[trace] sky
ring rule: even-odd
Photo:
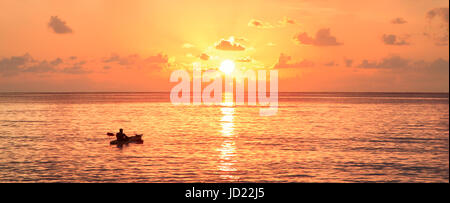
[[[200,63],[204,70],[217,69],[224,60],[232,60],[238,70],[279,70],[279,91],[352,92],[449,92],[449,6],[447,0],[389,0],[369,1],[347,0],[234,0],[221,1],[201,0],[87,0],[71,1],[49,0],[0,0],[0,92],[133,91],[169,91],[175,84],[169,81],[171,72],[179,69],[192,70],[192,63]]]

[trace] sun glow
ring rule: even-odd
[[[235,67],[235,65],[233,61],[229,60],[226,60],[222,62],[220,68],[219,66],[219,70],[225,73],[226,74],[230,74],[234,71]]]

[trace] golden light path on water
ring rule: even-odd
[[[235,140],[234,127],[234,123],[233,123],[235,108],[232,106],[234,105],[233,100],[233,95],[229,93],[224,93],[224,102],[220,105],[224,106],[221,109],[222,117],[220,121],[222,127],[221,134],[224,139],[221,146],[216,150],[220,152],[219,160],[219,164],[218,168],[220,172],[220,177],[225,180],[238,180],[240,177],[230,174],[238,169],[234,168],[236,161],[236,148],[234,138]]]
[[[182,182],[409,182],[448,182],[448,94],[336,93],[285,93],[280,95],[280,103],[277,114],[272,116],[259,116],[260,106],[235,105],[231,96],[224,95],[225,101],[218,105],[174,105],[167,101],[168,93],[26,93],[0,94],[0,182],[159,182],[163,183]],[[108,144],[113,138],[105,135],[106,132],[116,132],[123,127],[128,136],[138,132],[144,134],[144,144],[131,144],[120,147]]]

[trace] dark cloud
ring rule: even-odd
[[[408,22],[404,19],[400,17],[396,18],[395,18],[392,20],[391,21],[392,24],[404,24]]]
[[[449,8],[435,8],[427,12],[426,17],[429,21],[429,27],[430,30],[424,33],[425,35],[435,41],[435,44],[439,46],[448,46],[449,42]]]
[[[330,32],[330,29],[321,29],[319,30],[318,30],[315,36],[316,37],[310,37],[306,32],[300,33],[294,36],[294,40],[300,44],[310,45],[319,46],[335,46],[342,45],[342,43],[338,42],[336,38],[337,37],[332,36]]]
[[[282,26],[290,24],[293,25],[297,23],[294,21],[294,20],[287,17],[284,17],[280,22],[280,23]]]
[[[409,42],[405,41],[407,40],[403,38],[401,40],[398,36],[391,34],[384,34],[382,37],[384,44],[389,45],[395,45],[400,46],[405,45],[409,45]]]
[[[412,82],[406,87],[410,88],[414,85],[417,86],[412,89],[425,88],[433,83],[434,89],[442,89],[439,91],[443,91],[442,88],[447,89],[448,92],[449,72],[449,61],[439,58],[433,61],[415,60],[407,59],[397,56],[391,56],[377,61],[373,61],[363,60],[362,63],[357,66],[359,68],[383,69],[382,73],[394,76],[398,80],[403,80],[406,82]]]
[[[81,67],[83,66],[71,66],[73,67],[68,67],[63,69],[61,72],[69,74],[83,74],[88,73],[90,72],[85,70]]]
[[[73,32],[71,28],[67,26],[65,21],[63,21],[57,16],[51,16],[50,20],[48,24],[48,25],[55,33],[60,34],[64,34],[71,33]]]
[[[219,41],[215,46],[216,49],[228,51],[244,51],[245,49],[246,48],[242,45],[235,42],[223,39]]]
[[[103,59],[103,62],[106,63],[116,63],[123,66],[131,65],[135,63],[135,61],[138,57],[138,55],[131,55],[124,57],[122,57],[117,54],[112,53],[110,57]]]
[[[79,73],[83,73],[87,72],[81,67],[87,62],[83,61],[79,61],[69,60],[70,62],[65,63],[61,58],[57,58],[53,60],[49,61],[45,60],[35,60],[28,54],[21,56],[13,56],[9,58],[4,58],[0,60],[0,75],[5,76],[11,76],[16,75],[22,73],[35,73],[39,74],[44,73],[68,73],[72,74]]]
[[[262,21],[257,20],[253,19],[251,19],[248,24],[248,26],[258,27],[263,25]]]
[[[111,56],[107,58],[103,59],[103,62],[108,63],[112,62],[116,62],[120,61],[120,56],[116,54],[111,54]]]
[[[388,57],[378,60],[371,61],[365,60],[356,67],[363,68],[370,68],[370,75],[364,78],[364,81],[370,81],[375,78],[380,78],[380,81],[367,83],[369,85],[384,85],[392,90],[392,88],[401,91],[439,91],[448,92],[449,76],[449,61],[441,58],[429,61],[408,58],[404,58],[397,56],[388,56]],[[362,78],[355,77],[351,80],[357,80]],[[360,70],[362,72],[366,72],[361,70]],[[362,85],[363,83],[358,84]]]
[[[77,59],[77,57],[59,58],[59,57],[52,60],[38,60],[34,59],[28,54],[20,56],[13,56],[4,58],[0,58],[0,78],[9,77],[19,77],[22,75],[51,76],[53,74],[76,74],[76,75],[93,73],[94,72],[105,73],[105,71],[118,66],[120,67],[133,68],[143,68],[162,69],[167,67],[170,65],[168,56],[164,54],[160,53],[155,55],[152,55],[146,58],[142,58],[137,55],[130,55],[126,57],[121,57],[118,55],[114,54],[109,57],[102,60],[90,60],[88,61]],[[92,67],[99,67],[97,68],[90,68]]]
[[[33,65],[31,65],[27,67],[22,70],[24,72],[39,73],[43,73],[56,72],[55,65],[54,65],[45,60]]]
[[[361,64],[356,67],[361,68],[377,68],[378,66],[376,61],[369,62],[369,60],[365,59],[364,59]]]
[[[292,58],[293,57],[281,53],[279,57],[278,61],[274,66],[274,68],[280,69],[285,68],[299,68],[310,67],[314,66],[314,63],[310,61],[306,60],[303,60],[299,62],[291,62]]]
[[[111,68],[111,64],[116,64],[127,68],[138,67],[156,67],[161,68],[166,66],[169,65],[169,59],[168,55],[161,53],[157,53],[159,54],[149,56],[146,58],[141,58],[139,55],[135,54],[130,55],[122,57],[122,56],[113,53],[110,57],[104,58],[103,58],[102,62],[108,64],[107,66]]]
[[[84,61],[80,61],[70,66],[66,67],[61,70],[61,72],[69,74],[83,74],[90,73],[90,71],[84,69],[83,66],[86,62]]]
[[[449,70],[449,61],[445,60],[441,58],[438,59],[434,61],[430,64],[428,69],[427,69],[429,72],[439,74],[448,76]]]
[[[136,61],[140,59],[139,55],[135,54],[131,54],[133,55],[130,55],[126,57],[121,58],[118,62],[119,65],[127,66],[132,65],[136,63]]]
[[[265,29],[269,28],[273,28],[275,27],[270,24],[271,23],[260,21],[262,20],[251,19],[248,24],[249,27],[261,28],[265,28]]]
[[[0,61],[0,74],[4,76],[11,76],[20,73],[25,65],[33,60],[29,54],[26,54],[22,56],[13,56],[9,58],[2,58]]]
[[[410,64],[410,60],[402,58],[403,57],[397,56],[392,56],[385,58],[380,61],[375,61],[363,60],[362,63],[357,66],[359,68],[387,68],[391,69],[400,68],[405,68],[409,66]]]
[[[199,58],[206,61],[209,60],[210,56],[207,54],[205,53],[201,53],[203,54],[200,54]]]
[[[427,18],[431,20],[437,17],[440,18],[441,18],[442,21],[448,24],[449,24],[449,8],[436,8],[427,12]]]
[[[288,25],[295,25],[296,23],[296,21],[292,19],[285,16],[282,20],[279,20],[277,24],[273,25],[271,23],[262,21],[260,20],[252,19],[248,22],[248,26],[251,27],[260,28],[264,29],[277,28],[284,27]]]
[[[393,57],[389,57],[382,60],[378,65],[381,68],[403,68],[407,67],[410,61],[410,60],[402,58],[403,57],[395,56],[391,56]]]
[[[62,60],[61,58],[56,58],[55,60],[51,61],[50,62],[51,65],[58,65],[64,62]]]

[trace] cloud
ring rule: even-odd
[[[22,68],[22,72],[40,73],[43,73],[56,72],[56,71],[55,67],[58,65],[51,64],[45,60],[44,61],[40,61],[39,63],[32,65],[29,66],[23,69]]]
[[[437,74],[444,75],[448,76],[449,70],[449,62],[450,61],[439,58],[429,64],[428,69],[427,67],[428,72],[436,73]]]
[[[426,17],[429,21],[429,27],[430,30],[424,33],[425,35],[435,41],[435,44],[439,46],[448,46],[449,42],[449,8],[445,8],[443,7],[441,8],[436,8],[432,9],[427,12]]]
[[[398,18],[395,18],[392,20],[391,21],[392,24],[405,24],[408,22],[406,20],[400,17],[396,17]]]
[[[61,70],[61,72],[69,74],[82,74],[89,73],[91,72],[84,69],[83,69],[82,65],[83,65],[87,62],[83,61],[81,61],[72,65]]]
[[[271,47],[276,46],[276,44],[271,42],[270,42],[266,44],[266,46],[270,46]]]
[[[386,85],[386,88],[391,89],[404,89],[400,91],[443,91],[448,92],[449,74],[449,61],[440,58],[430,61],[421,60],[404,58],[399,56],[389,56],[381,59],[372,61],[364,60],[355,67],[363,69],[370,69],[370,77],[365,80],[370,80],[375,76],[384,79],[377,85]],[[367,71],[360,70],[354,73],[360,72],[362,73]],[[356,76],[354,79],[358,79]]]
[[[295,25],[296,23],[296,21],[290,18],[285,16],[282,20],[278,21],[278,23],[274,25],[273,25],[270,23],[255,19],[251,19],[248,23],[248,26],[251,27],[263,29],[267,29],[284,27],[288,25]]]
[[[283,26],[291,24],[292,25],[296,24],[295,20],[289,18],[285,16],[279,23]]]
[[[434,91],[436,91],[436,87],[440,91],[448,91],[449,73],[449,61],[439,58],[432,61],[416,60],[407,59],[397,56],[392,56],[376,61],[371,61],[365,60],[357,67],[362,68],[381,69],[385,70],[378,73],[394,76],[395,80],[393,81],[403,81],[396,84],[398,85],[402,85],[415,91],[422,88],[426,88],[432,84]]]
[[[50,20],[48,24],[48,25],[55,33],[60,34],[64,34],[71,33],[73,32],[71,28],[67,26],[65,21],[63,21],[57,16],[51,16]]]
[[[5,76],[12,76],[17,75],[23,73],[35,73],[39,74],[46,73],[69,73],[67,74],[83,73],[88,72],[81,67],[87,62],[83,61],[75,61],[72,56],[66,63],[59,57],[55,59],[50,61],[44,60],[35,60],[28,54],[20,56],[13,56],[9,58],[4,58],[0,60],[0,75]]]
[[[157,54],[148,56],[147,58],[141,58],[139,55],[135,54],[122,57],[116,54],[113,54],[109,57],[98,60],[84,61],[86,60],[80,60],[73,56],[65,59],[62,59],[58,57],[52,60],[34,60],[28,53],[21,56],[14,56],[7,58],[0,58],[0,76],[14,76],[20,74],[38,74],[51,73],[74,74],[84,74],[94,72],[84,66],[93,67],[104,67],[100,70],[108,70],[114,68],[116,65],[129,68],[131,67],[162,68],[170,66],[170,60],[167,54],[159,53]]]
[[[363,60],[362,63],[357,66],[359,68],[381,68],[396,69],[405,68],[409,66],[410,64],[410,60],[403,58],[399,56],[390,56],[386,58],[385,58],[380,61],[375,61]]]
[[[242,45],[238,43],[234,42],[234,38],[232,36],[229,40],[221,39],[215,46],[215,48],[219,50],[232,51],[244,51],[245,49],[246,48]]]
[[[22,67],[24,66],[31,61],[33,61],[33,60],[29,54],[25,54],[22,56],[13,56],[9,58],[2,58],[0,61],[0,74],[4,76],[10,76],[15,75],[22,71]]]
[[[122,57],[118,55],[113,53],[111,56],[105,59],[103,59],[103,62],[108,63],[116,63],[120,65],[130,65],[134,63],[134,60],[139,56],[135,55],[130,55],[127,57]]]
[[[449,24],[449,8],[435,8],[427,12],[427,17],[430,21],[431,20],[437,17],[441,18],[441,20],[445,23]]]
[[[274,68],[278,69],[287,68],[297,68],[310,67],[314,66],[314,63],[310,61],[306,60],[303,60],[299,62],[291,62],[292,58],[293,57],[281,53],[278,59],[278,61],[274,66]]]
[[[142,60],[139,55],[135,54],[130,55],[123,57],[113,53],[110,57],[102,59],[104,63],[116,63],[123,66],[130,65],[137,63],[138,63]],[[167,55],[160,53],[156,55],[149,56],[143,60],[148,63],[154,63],[158,64],[159,63],[163,64],[164,63],[168,63],[169,60]]]
[[[391,34],[384,34],[382,37],[384,44],[389,45],[395,45],[400,46],[405,45],[409,45],[409,41],[408,43],[404,38],[402,39],[401,40],[398,36]]]
[[[151,55],[146,58],[142,58],[137,54],[133,54],[126,56],[120,56],[117,54],[112,53],[110,57],[104,58],[103,58],[102,62],[107,64],[106,65],[106,66],[113,67],[114,64],[124,67],[129,68],[137,67],[138,68],[142,67],[151,68],[161,68],[168,67],[169,65],[169,59],[168,55],[161,53],[159,53],[155,55]]]
[[[56,60],[50,61],[51,66],[52,65],[58,65],[64,62],[63,61],[62,59],[58,57],[59,58],[54,59]]]
[[[266,29],[270,28],[274,28],[275,27],[270,24],[271,23],[261,21],[261,20],[252,19],[248,22],[248,26],[250,27],[261,28]]]
[[[209,60],[210,56],[207,54],[205,53],[201,53],[203,54],[200,54],[199,58],[206,61]]]
[[[315,36],[315,38],[311,37],[310,38],[306,32],[300,33],[294,36],[294,40],[298,43],[301,44],[319,46],[335,46],[342,45],[342,43],[338,42],[336,38],[337,37],[332,36],[330,32],[330,29],[322,29],[318,30]]]
[[[103,62],[107,63],[120,61],[120,56],[116,54],[113,54],[109,57],[104,59]]]

